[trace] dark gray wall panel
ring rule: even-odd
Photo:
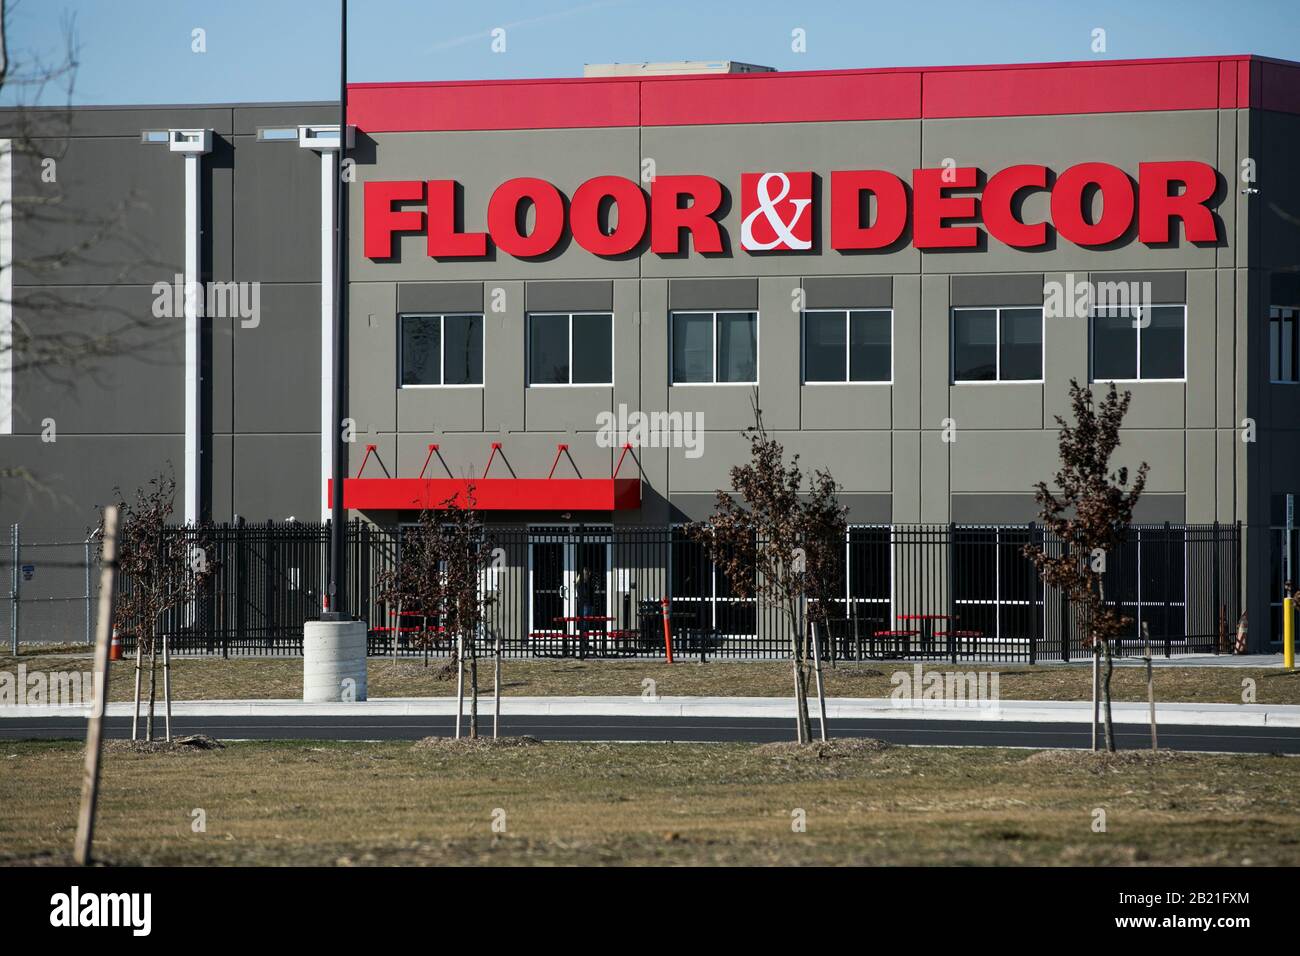
[[[526,310],[532,312],[599,311],[610,311],[613,307],[613,284],[609,281],[543,281],[525,283]]]
[[[479,282],[430,282],[426,283],[400,283],[397,288],[397,308],[399,313],[456,311],[461,312],[482,312],[484,303],[483,284]]]
[[[696,279],[692,280],[671,280],[669,284],[669,309],[674,310],[707,309],[753,310],[758,308],[758,283],[756,279]]]
[[[233,139],[234,183],[234,252],[238,279],[285,282],[319,282],[321,275],[320,154],[300,147],[296,143],[258,142],[254,136],[240,136]]]
[[[1161,522],[1180,523],[1186,520],[1186,499],[1184,495],[1168,494],[1144,494],[1139,500],[1134,510],[1134,521],[1140,523],[1157,523]]]
[[[808,278],[803,281],[806,307],[810,309],[835,308],[891,308],[893,279],[889,276],[854,276],[850,277],[820,277]]]
[[[232,322],[234,338],[234,420],[237,433],[309,433],[318,436],[320,425],[320,295],[318,286],[264,284],[261,288],[261,316],[256,327],[244,327],[240,321]]]
[[[56,530],[63,534],[79,530],[82,536],[98,522],[98,508],[113,501],[115,487],[132,499],[136,490],[161,473],[177,477],[177,507],[182,501],[183,436],[177,435],[133,435],[66,435],[54,443],[44,443],[38,437],[6,436],[0,439],[0,458],[6,466],[21,465],[32,475],[32,482],[6,480],[0,500],[0,524],[21,523],[29,540],[49,540],[49,533]]]
[[[1153,303],[1183,303],[1187,301],[1187,275],[1185,271],[1151,272],[1093,273],[1089,277],[1093,283],[1117,282],[1128,285],[1150,283]]]
[[[966,494],[954,493],[951,497],[951,521],[957,524],[1022,524],[1037,520],[1039,508],[1032,494]]]
[[[319,481],[319,437],[314,435],[239,435],[234,438],[234,474],[232,506],[234,512],[251,520],[284,520],[292,515],[301,521],[318,521],[325,492]]]
[[[50,344],[61,342],[71,351],[60,353],[78,361],[80,368],[68,368],[62,359],[54,366],[34,367],[17,360],[14,375],[14,431],[21,433],[40,433],[43,419],[54,418],[59,435],[109,433],[127,436],[155,433],[183,433],[184,327],[181,318],[156,318],[153,314],[154,292],[147,286],[66,287],[42,298],[49,308],[26,308],[28,290],[18,290],[16,312],[37,337]],[[95,357],[90,349],[107,348],[111,354]]]
[[[1008,275],[955,275],[951,277],[951,307],[1041,305],[1043,301],[1043,274]]]

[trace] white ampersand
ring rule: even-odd
[[[783,244],[790,249],[801,250],[811,249],[811,239],[801,240],[795,237],[793,232],[805,210],[811,203],[811,199],[791,199],[794,213],[789,223],[783,221],[775,208],[789,193],[791,186],[789,178],[785,173],[764,173],[757,183],[757,195],[759,207],[750,212],[742,222],[742,248],[761,251],[774,249]],[[766,243],[757,242],[753,234],[753,223],[760,213],[775,232],[776,238]],[[769,194],[769,184],[774,178],[780,182],[780,192],[775,197]]]

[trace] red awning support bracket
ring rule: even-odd
[[[365,466],[370,458],[371,454],[375,452],[378,447],[374,444],[367,444],[364,456],[355,477],[360,478]]]
[[[501,442],[493,442],[491,445],[491,452],[483,473],[482,479],[486,479],[492,463],[501,447]]]
[[[557,451],[550,470],[548,474],[548,480],[552,478],[561,456],[567,451],[569,445],[561,443],[557,445]]]
[[[439,448],[439,444],[428,444],[428,452],[420,473],[419,478],[423,479],[429,463],[433,455]]]
[[[630,443],[625,443],[622,447],[622,452],[614,470],[610,478],[617,478],[619,471],[624,460],[628,453],[633,447]]]

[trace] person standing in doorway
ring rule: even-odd
[[[588,618],[594,615],[594,602],[595,598],[593,578],[589,567],[584,566],[579,574],[575,590],[579,617]]]
[[[580,636],[579,647],[579,657],[585,659],[587,655],[588,645],[588,633],[595,626],[589,619],[594,616],[594,583],[589,567],[584,566],[580,572],[576,581],[575,594],[579,619],[577,627]]]

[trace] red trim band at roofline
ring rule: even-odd
[[[1300,114],[1300,63],[1250,56],[1210,57],[776,73],[404,83],[362,83],[349,85],[349,121],[366,133],[386,132],[700,125],[709,124],[860,121],[1254,108]]]

